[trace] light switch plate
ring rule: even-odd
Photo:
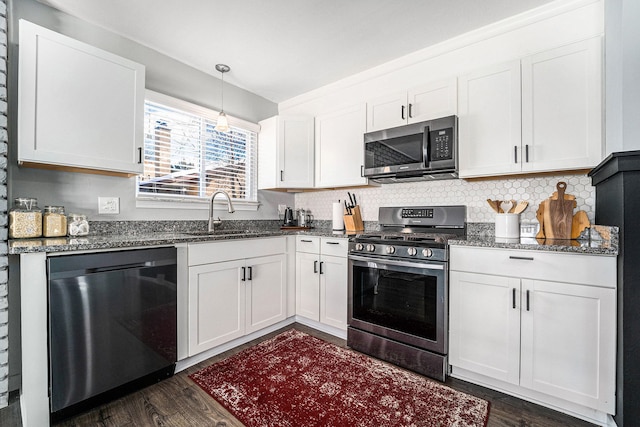
[[[98,214],[119,214],[119,197],[98,197]]]

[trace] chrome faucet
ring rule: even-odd
[[[216,190],[212,195],[210,199],[209,214],[208,232],[214,232],[216,226],[220,226],[222,224],[222,220],[218,217],[215,221],[213,217],[214,201],[215,197],[219,194],[221,194],[226,197],[228,206],[228,212],[231,213],[235,212],[230,196],[226,191],[222,190]]]

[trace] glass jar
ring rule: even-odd
[[[45,206],[44,210],[42,232],[44,237],[58,237],[65,236],[67,232],[67,218],[66,218],[63,206]]]
[[[37,205],[37,198],[16,198],[14,201],[14,206],[9,213],[9,238],[33,238],[42,236],[42,213]]]
[[[83,236],[88,235],[89,231],[89,224],[86,215],[82,214],[68,214],[68,223],[67,230],[69,236]]]

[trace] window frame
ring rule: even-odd
[[[186,209],[205,210],[209,208],[209,199],[189,197],[155,195],[139,192],[139,182],[140,176],[137,176],[135,184],[135,199],[137,208],[174,209]],[[204,118],[215,123],[219,115],[219,111],[204,107],[185,100],[146,89],[145,94],[145,103],[149,101]],[[238,128],[255,133],[253,156],[255,160],[254,172],[256,176],[254,180],[249,180],[255,183],[255,187],[250,189],[251,194],[255,194],[255,200],[232,199],[235,210],[255,210],[259,208],[257,179],[258,165],[258,140],[260,125],[241,119],[227,115],[229,125]],[[214,202],[216,208],[226,207],[226,200],[222,197],[217,197]]]

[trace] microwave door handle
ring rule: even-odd
[[[423,128],[423,158],[424,168],[429,170],[431,169],[430,158],[430,129],[428,125]]]

